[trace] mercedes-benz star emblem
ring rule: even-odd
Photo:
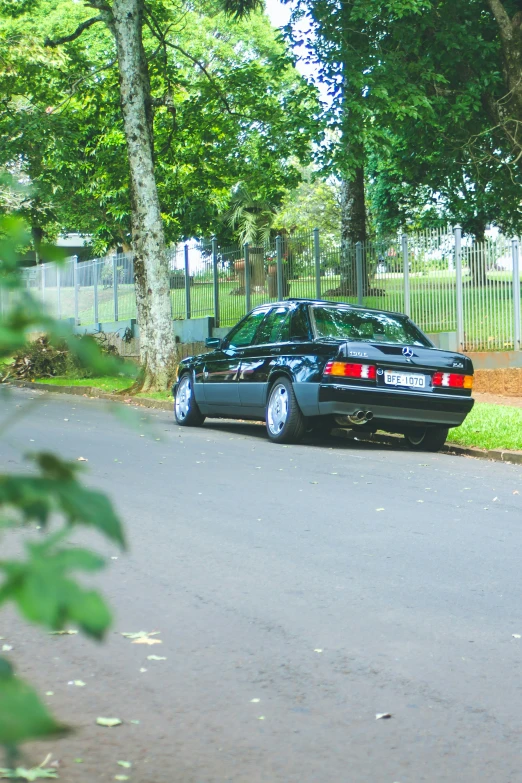
[[[402,352],[402,353],[404,356],[409,358],[413,357],[414,353],[412,348],[410,347],[403,347]]]

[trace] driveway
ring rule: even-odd
[[[12,426],[0,446],[1,463],[10,471],[25,469],[21,452],[45,448],[87,459],[87,481],[111,494],[125,522],[131,551],[121,555],[95,535],[75,534],[74,538],[118,558],[96,580],[116,612],[114,627],[101,647],[79,636],[48,636],[4,612],[0,633],[13,647],[20,672],[36,683],[56,714],[77,728],[71,737],[29,746],[30,761],[39,763],[49,751],[61,762],[59,779],[75,783],[104,782],[124,773],[134,783],[476,783],[514,783],[522,780],[522,641],[512,634],[522,634],[522,467],[451,456],[412,453],[401,448],[334,440],[283,447],[267,443],[262,426],[214,421],[197,430],[179,429],[167,412],[138,412],[132,428],[101,401],[15,390],[6,416],[38,398],[40,404]],[[159,645],[132,644],[121,632],[158,631]],[[96,717],[119,717],[124,723],[114,729],[96,726]],[[132,768],[117,766],[119,760],[132,762]],[[85,687],[67,684],[81,679]]]

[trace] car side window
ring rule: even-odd
[[[253,341],[259,326],[268,312],[267,308],[253,313],[237,325],[227,336],[227,342],[230,347],[235,348],[245,347],[251,345]]]
[[[273,308],[261,325],[256,338],[256,344],[269,344],[287,341],[289,338],[289,312],[288,307],[280,307]]]
[[[297,307],[292,313],[289,327],[289,340],[300,340],[304,341],[310,339],[310,331],[306,312],[304,307]]]

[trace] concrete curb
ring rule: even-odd
[[[173,402],[134,397],[126,398],[120,394],[114,394],[101,391],[97,387],[57,386],[36,382],[14,381],[7,381],[7,385],[23,388],[34,389],[48,392],[63,393],[97,398],[159,410],[172,411],[173,407]],[[522,464],[522,452],[506,450],[485,450],[473,447],[466,447],[447,443],[440,453],[444,453],[512,464]],[[403,443],[402,437],[390,434],[382,434],[369,435],[341,429],[333,429],[334,434],[343,438],[362,441],[387,444],[396,446]]]
[[[71,394],[79,396],[98,398],[128,404],[136,405],[141,407],[152,408],[169,411],[173,411],[173,402],[149,399],[145,398],[127,397],[121,394],[104,392],[95,387],[85,386],[56,386],[48,384],[35,382],[18,381],[12,380],[5,384],[21,388],[34,389],[47,392]]]

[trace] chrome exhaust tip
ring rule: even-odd
[[[359,425],[366,423],[367,419],[367,412],[360,410],[352,414],[347,417],[348,421],[352,424]]]

